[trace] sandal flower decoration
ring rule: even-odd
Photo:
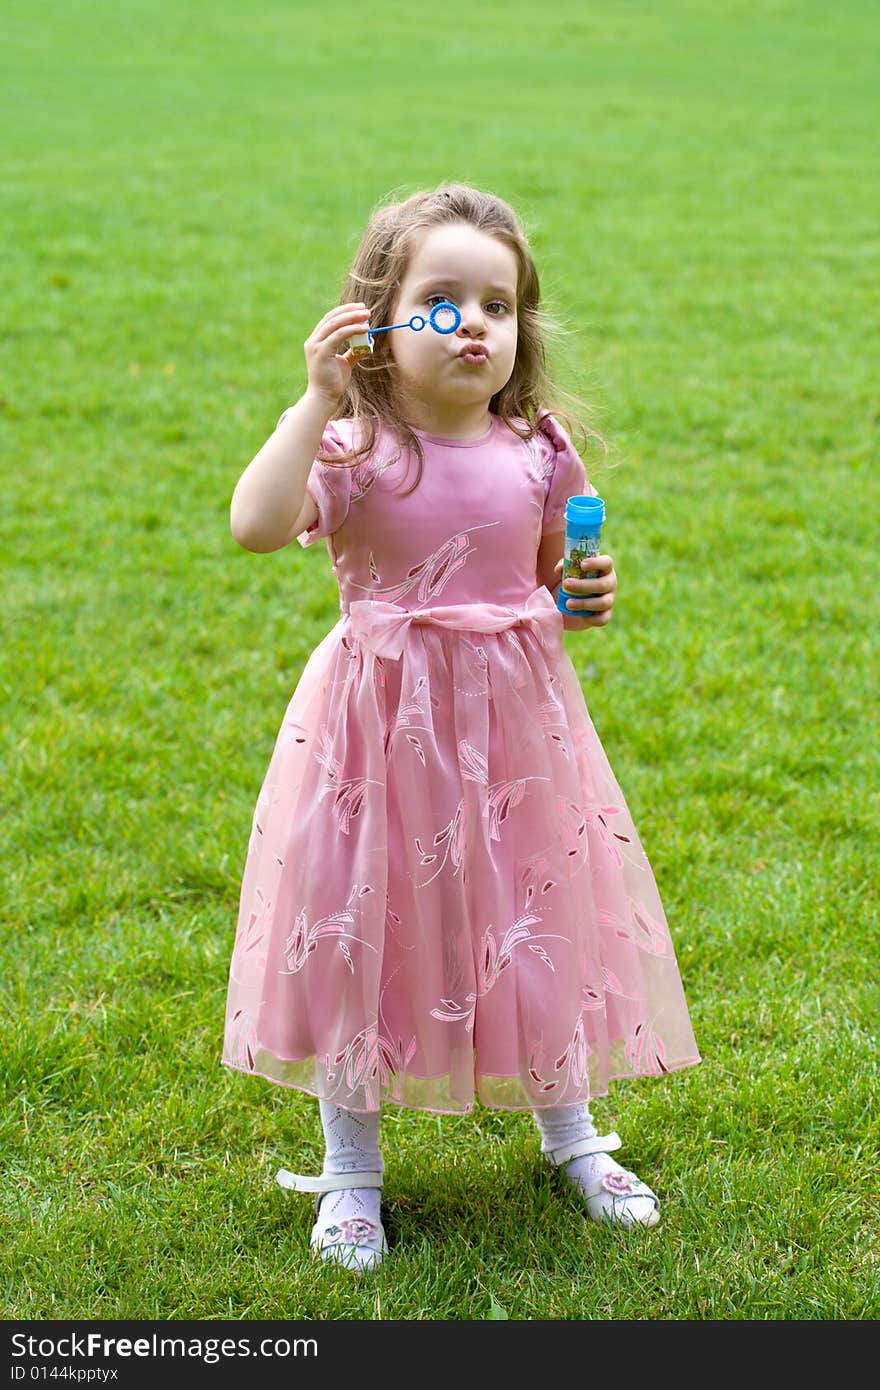
[[[379,1229],[376,1223],[369,1219],[360,1217],[341,1219],[338,1224],[328,1227],[323,1234],[324,1244],[333,1244],[341,1242],[352,1243],[369,1240],[378,1237]]]
[[[636,1195],[644,1185],[631,1173],[625,1171],[605,1173],[601,1180],[602,1187],[611,1194],[623,1197]]]

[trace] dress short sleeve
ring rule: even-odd
[[[305,548],[321,538],[329,536],[339,529],[348,514],[351,497],[351,472],[353,465],[327,465],[316,458],[313,462],[307,481],[306,489],[313,499],[318,509],[318,519],[309,529],[300,533],[296,539]],[[330,421],[323,432],[319,451],[328,455],[342,454],[350,447],[346,421]],[[276,425],[276,430],[289,411],[285,409]]]
[[[539,431],[547,450],[547,471],[545,478],[547,488],[543,512],[542,535],[554,534],[565,531],[565,509],[568,498],[577,495],[598,496],[587,475],[584,464],[567,434],[552,415],[546,414],[539,420]]]

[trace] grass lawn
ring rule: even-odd
[[[410,4],[196,4],[43,2],[4,22],[2,340],[2,899],[2,1317],[8,1319],[864,1319],[878,1316],[877,651],[878,195],[872,65],[880,19],[870,0],[672,0],[671,4],[456,1],[415,14]],[[372,205],[454,176],[513,201],[531,233],[548,305],[570,332],[555,364],[562,384],[588,399],[611,452],[588,455],[621,585],[613,624],[564,638],[667,906],[703,1065],[663,1080],[622,1081],[594,1107],[598,1123],[623,1135],[621,1157],[660,1193],[665,1219],[654,1232],[610,1233],[592,1225],[541,1158],[528,1112],[441,1117],[387,1108],[384,1216],[394,1258],[362,1282],[306,1258],[311,1203],[273,1185],[277,1165],[315,1172],[323,1154],[315,1102],[219,1066],[227,974],[250,818],[279,723],[309,653],[338,618],[338,595],[324,546],[253,556],[229,535],[228,502],[241,471],[306,382],[301,343],[333,301]]]

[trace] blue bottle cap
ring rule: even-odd
[[[605,518],[605,504],[602,498],[592,496],[578,495],[569,498],[566,503],[565,518],[567,523],[571,523],[574,527],[595,530],[601,528]]]

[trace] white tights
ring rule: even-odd
[[[326,1148],[323,1169],[324,1175],[367,1170],[385,1171],[379,1147],[380,1111],[364,1113],[350,1111],[324,1100],[319,1100],[319,1107]],[[328,1192],[322,1197],[319,1213],[321,1221],[364,1217],[379,1222],[381,1188],[354,1188]]]
[[[541,1152],[545,1153],[585,1139],[592,1139],[597,1133],[590,1110],[586,1104],[535,1109],[532,1113],[541,1137]]]

